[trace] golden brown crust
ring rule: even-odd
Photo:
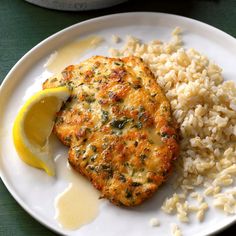
[[[171,169],[173,160],[177,158],[178,154],[177,131],[171,116],[170,105],[150,70],[139,57],[129,57],[120,59],[95,56],[75,66],[68,66],[59,76],[45,80],[44,88],[66,85],[72,89],[72,96],[57,115],[54,131],[62,142],[69,147],[69,162],[74,168],[89,179],[98,190],[102,191],[102,197],[108,198],[113,203],[119,205],[132,206],[140,204],[154,193],[161,183],[165,181]]]

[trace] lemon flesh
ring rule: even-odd
[[[28,100],[26,102],[20,110],[15,120],[13,127],[13,138],[15,147],[18,154],[21,159],[28,164],[34,167],[43,169],[51,176],[55,174],[55,169],[51,154],[49,148],[49,137],[52,131],[56,114],[60,109],[63,103],[68,99],[70,95],[70,90],[66,87],[60,87],[56,88],[46,89],[39,92],[34,95]]]

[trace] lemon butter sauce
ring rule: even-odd
[[[77,59],[81,57],[87,50],[95,48],[104,40],[100,36],[91,35],[79,41],[74,41],[62,47],[51,55],[48,60],[44,66],[46,69],[53,73],[59,73],[67,66],[73,63]]]
[[[99,200],[99,193],[92,185],[89,181],[79,174],[74,171],[70,166],[68,162],[65,168],[65,162],[60,162],[60,174],[60,178],[68,181],[69,183],[65,190],[56,197],[55,201],[55,205],[56,213],[55,217],[61,227],[65,229],[71,230],[75,230],[79,228],[83,225],[87,224],[93,221],[98,215],[99,211],[99,207],[101,200]]]

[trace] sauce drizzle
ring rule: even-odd
[[[62,71],[65,67],[73,63],[75,59],[77,59],[81,57],[87,50],[95,48],[104,40],[101,37],[93,35],[79,41],[74,41],[61,48],[52,54],[51,55],[47,62],[44,66],[46,68],[51,72],[54,73],[58,73]]]
[[[55,200],[56,215],[55,217],[58,222],[62,228],[70,230],[75,230],[81,227],[82,225],[87,224],[94,220],[97,216],[99,211],[99,202],[100,204],[99,196],[99,192],[90,184],[88,180],[74,171],[68,164],[66,169],[63,173],[64,177],[69,180],[69,184],[67,188],[60,194],[59,194]]]

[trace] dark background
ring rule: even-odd
[[[196,19],[216,27],[235,37],[236,37],[236,0],[155,0],[151,1],[129,0],[128,2],[106,9],[81,12],[67,12],[44,9],[28,3],[22,0],[0,0],[0,82],[2,82],[7,73],[22,56],[29,50],[41,41],[54,33],[71,25],[91,18],[108,14],[133,11],[147,11],[162,12],[176,14]],[[40,224],[31,217],[16,203],[0,180],[0,236],[20,236],[31,235],[35,236],[40,235],[50,236],[55,234]],[[236,225],[234,225],[223,231],[217,236],[228,235],[233,235],[236,230]]]

